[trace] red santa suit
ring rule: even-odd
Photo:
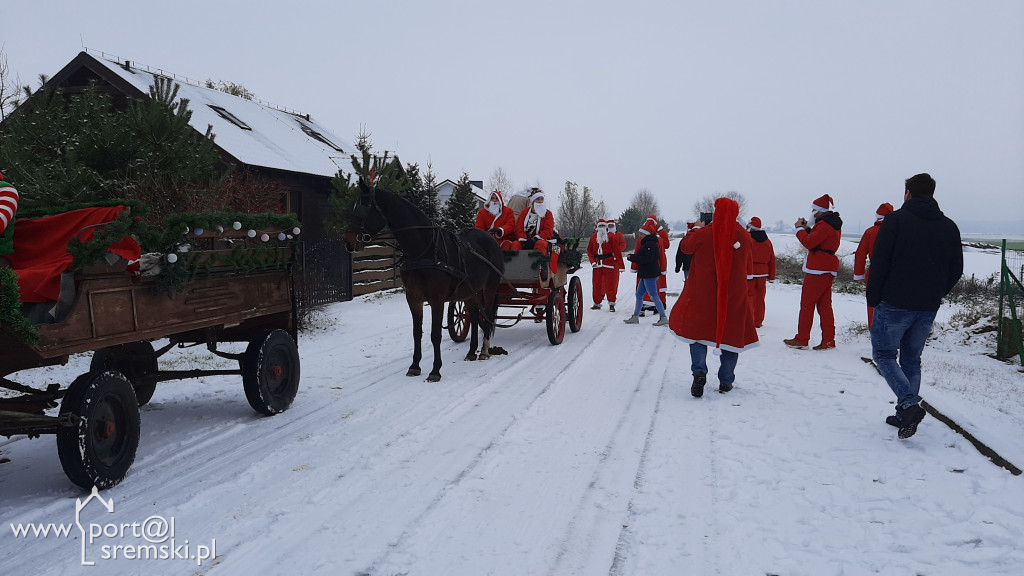
[[[621,273],[625,269],[623,254],[626,248],[626,240],[623,234],[616,229],[615,220],[608,220],[608,227],[609,235],[614,239],[613,247],[614,257],[617,271]]]
[[[657,280],[658,292],[664,306],[667,306],[667,251],[670,246],[670,241],[667,230],[658,224],[658,220],[656,215],[650,215],[644,224],[651,223],[656,230],[659,241],[659,248],[661,252],[659,259],[661,274]],[[634,252],[640,250],[640,244],[646,232],[642,226],[640,232],[637,237]],[[637,269],[637,263],[631,263],[631,268],[634,273]],[[646,293],[644,297],[644,302],[653,302]],[[641,280],[637,277],[637,286]]]
[[[554,218],[552,212],[546,208],[543,202],[536,201],[544,197],[544,193],[538,189],[530,198],[530,207],[520,213],[516,223],[516,241],[512,243],[512,250],[532,249],[551,256],[550,269],[552,273],[557,273],[558,252],[552,249],[554,241]]]
[[[825,195],[815,200],[812,206],[813,228],[799,228],[796,233],[797,238],[808,251],[803,268],[805,274],[802,289],[797,333],[793,339],[784,341],[788,345],[798,347],[806,347],[809,343],[814,311],[818,312],[822,337],[821,344],[815,348],[835,348],[835,326],[831,295],[832,286],[840,265],[836,252],[840,246],[842,221],[837,212],[830,211],[833,202],[830,196]]]
[[[758,216],[750,219],[749,229],[752,241],[751,246],[752,272],[748,282],[750,307],[756,328],[761,328],[765,315],[766,283],[776,279],[776,259],[772,243],[762,228],[762,224]]]
[[[678,299],[671,310],[669,328],[682,340],[689,343],[698,343],[735,352],[742,352],[758,346],[758,338],[749,309],[747,285],[751,259],[750,255],[751,243],[750,235],[736,221],[739,205],[729,198],[719,198],[716,202],[713,224],[692,228],[681,241],[680,248],[684,253],[693,255],[690,274]]]
[[[616,302],[619,272],[615,258],[617,240],[614,235],[608,232],[607,222],[599,219],[597,229],[591,236],[587,246],[587,252],[588,258],[593,268],[593,299],[595,308],[599,307],[606,296],[610,306],[614,308]],[[618,255],[621,259],[621,251]]]
[[[503,250],[511,250],[512,242],[516,241],[515,233],[516,219],[513,210],[504,204],[503,198],[500,192],[496,190],[491,193],[490,200],[479,210],[475,223],[476,228],[490,232]]]
[[[865,286],[868,282],[869,274],[869,269],[868,264],[872,254],[875,241],[885,216],[893,211],[893,206],[889,203],[882,203],[876,212],[876,220],[873,226],[869,227],[863,234],[855,254],[854,263],[854,280],[863,280]],[[871,326],[873,319],[873,307],[867,306],[868,327]]]

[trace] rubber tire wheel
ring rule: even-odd
[[[566,310],[564,297],[561,289],[551,291],[546,306],[546,323],[548,336],[549,340],[552,345],[558,345],[562,343],[564,337],[566,324]]]
[[[289,334],[282,330],[273,330],[263,338],[251,341],[240,363],[244,389],[247,401],[254,410],[265,415],[275,415],[288,409],[297,394],[300,376],[300,361],[296,344]]]
[[[453,301],[448,304],[447,315],[447,322],[449,334],[452,340],[457,343],[465,342],[470,330],[470,322],[465,302],[461,301]]]
[[[581,283],[578,277],[573,276],[569,283],[567,292],[568,296],[567,313],[569,327],[572,333],[577,333],[581,329],[584,311],[583,300],[583,293]]]
[[[60,406],[60,415],[75,414],[79,420],[75,426],[59,426],[56,435],[59,460],[66,474],[73,483],[85,489],[106,489],[115,486],[124,479],[135,458],[140,439],[140,416],[138,404],[133,388],[129,381],[116,370],[101,372],[89,372],[78,377],[69,387]]]
[[[109,370],[116,370],[126,377],[132,384],[139,406],[144,406],[150,402],[155,392],[157,382],[140,384],[136,382],[148,375],[158,373],[158,360],[154,349],[151,343],[146,340],[122,345],[104,348],[95,351],[90,364],[90,372],[101,372]]]

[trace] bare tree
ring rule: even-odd
[[[11,78],[7,57],[3,52],[4,46],[0,44],[0,121],[6,118],[7,114],[19,105],[22,92],[21,82],[19,77]]]
[[[511,177],[499,166],[491,174],[488,181],[488,188],[486,192],[497,190],[501,193],[507,203],[509,197],[514,191],[513,189],[514,185]]]
[[[652,215],[659,215],[660,209],[657,201],[652,192],[647,189],[640,189],[635,194],[629,206],[629,207],[637,210],[640,214],[645,216]]]
[[[730,191],[725,193],[718,193],[705,196],[695,202],[693,207],[695,219],[699,217],[701,213],[710,213],[714,211],[714,204],[717,199],[723,197],[729,198],[737,202],[739,206],[739,212],[738,216],[742,218],[744,215],[747,202],[745,198],[741,193],[734,191]]]
[[[591,190],[585,185],[581,193],[576,182],[567,181],[564,188],[559,196],[559,206],[555,225],[563,237],[582,238],[588,236],[595,226],[597,220],[603,213],[603,202],[599,204],[595,203]]]

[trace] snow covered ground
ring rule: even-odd
[[[883,419],[893,411],[893,396],[878,373],[860,358],[871,355],[863,299],[848,295],[835,295],[839,348],[822,352],[789,350],[781,342],[795,333],[799,285],[770,284],[761,347],[741,355],[734,391],[719,395],[712,379],[703,399],[691,398],[687,348],[662,327],[623,325],[632,305],[632,275],[622,275],[618,313],[589,310],[590,271],[580,270],[587,302],[582,330],[551,347],[541,324],[525,323],[498,332],[495,343],[510,352],[483,362],[463,362],[467,345],[444,340],[441,383],[404,376],[412,353],[409,315],[402,294],[371,295],[328,307],[314,330],[301,334],[302,381],[292,409],[273,418],[258,417],[247,405],[237,376],[161,384],[142,414],[142,438],[137,460],[123,483],[102,494],[116,505],[112,514],[91,501],[69,536],[15,535],[15,526],[74,523],[77,499],[86,498],[62,474],[53,438],[0,440],[0,452],[12,461],[0,466],[0,574],[104,574],[627,575],[908,575],[1020,574],[1024,561],[1024,479],[994,465],[961,436],[934,418],[926,418],[915,436],[901,442]],[[994,337],[949,329],[952,307],[941,310],[936,337],[925,351],[923,397],[1016,465],[1024,467],[1024,377],[1018,366],[990,359]],[[149,542],[132,532],[158,518],[174,523],[175,558],[133,558]],[[17,374],[20,381],[66,383],[88,367],[88,357],[76,357],[66,366]],[[161,358],[162,367],[231,366],[225,361],[188,349]],[[970,250],[967,269],[984,277],[998,269],[998,255]],[[796,250],[790,236],[775,236],[777,251]],[[670,292],[679,293],[682,276],[671,274]],[[94,567],[81,566],[83,552]]]

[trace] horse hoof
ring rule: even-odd
[[[483,361],[488,360],[490,357],[490,355],[481,353],[483,354],[481,354],[479,355],[478,360]]]
[[[417,368],[410,368],[407,373],[407,376],[418,376],[421,374],[421,370]]]
[[[465,358],[466,361],[474,361],[478,358],[476,354],[470,353]]]
[[[427,377],[427,382],[437,382],[441,380],[441,375],[432,373]]]

